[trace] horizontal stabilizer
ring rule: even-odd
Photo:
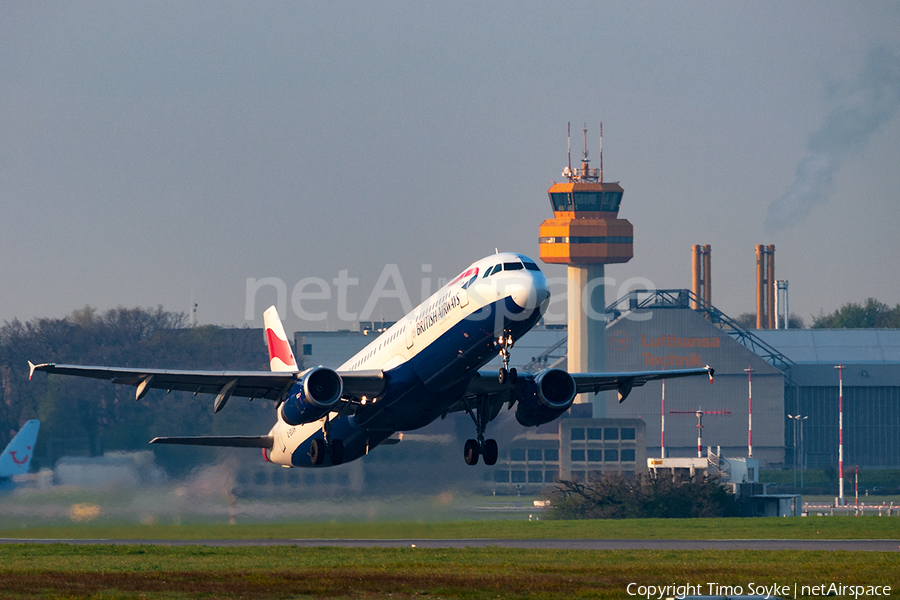
[[[157,437],[150,441],[151,444],[167,444],[224,447],[264,448],[272,450],[273,444],[273,436],[194,436],[192,437]]]

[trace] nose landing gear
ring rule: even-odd
[[[515,368],[509,369],[510,351],[514,344],[514,340],[510,332],[506,329],[500,337],[494,343],[500,347],[500,355],[504,364],[500,369],[498,375],[499,384],[504,385],[508,382],[514,386],[517,378],[517,371]]]

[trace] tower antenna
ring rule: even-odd
[[[599,169],[599,179],[602,184],[603,180],[603,150],[602,146],[603,136],[603,126],[601,120],[600,125],[600,145],[599,152],[600,150],[599,158],[600,162]]]
[[[568,167],[567,174],[570,178],[572,173],[571,162],[571,124],[569,121],[568,126],[567,139],[568,147],[567,151],[568,157]]]
[[[587,130],[586,127],[586,123],[584,123],[583,127],[584,143],[583,162],[587,163],[588,161],[588,151],[586,138],[586,134]]]

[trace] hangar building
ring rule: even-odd
[[[711,366],[717,369],[713,386],[704,378],[675,379],[666,384],[664,405],[662,382],[652,382],[634,390],[621,405],[613,392],[601,393],[591,405],[574,405],[569,417],[528,431],[501,418],[488,427],[501,441],[500,459],[493,469],[484,466],[455,468],[462,461],[460,449],[471,425],[466,414],[431,426],[406,437],[435,460],[444,458],[456,476],[474,478],[498,492],[531,491],[563,477],[601,470],[644,471],[647,458],[661,457],[664,430],[665,455],[671,457],[697,457],[697,410],[703,411],[702,449],[704,457],[709,447],[727,457],[747,457],[750,451],[762,468],[789,468],[802,457],[808,469],[836,466],[838,449],[838,373],[834,366],[844,363],[844,420],[845,464],[869,468],[900,468],[900,330],[747,330],[690,290],[635,291],[609,306],[606,333],[606,371],[623,371]],[[358,331],[295,333],[297,352],[308,365],[336,366],[375,337],[379,323],[368,323]],[[566,327],[540,324],[514,346],[511,364],[522,370],[536,371],[549,366],[566,367]],[[371,466],[363,464],[360,476],[368,482],[368,471],[401,449],[402,444],[373,453]],[[804,447],[801,453],[799,434],[788,415],[804,415]],[[499,360],[485,368],[499,368]]]

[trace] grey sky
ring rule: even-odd
[[[496,247],[537,256],[537,227],[552,215],[545,192],[565,164],[566,122],[577,132],[586,121],[592,158],[596,159],[598,124],[603,120],[605,179],[620,181],[626,190],[620,214],[635,226],[635,260],[607,270],[618,282],[641,276],[659,287],[689,287],[691,244],[713,245],[713,303],[731,315],[754,310],[755,243],[776,244],[776,277],[790,280],[791,308],[805,318],[872,295],[892,305],[900,301],[900,201],[900,129],[895,87],[876,97],[859,91],[875,56],[900,57],[900,3],[818,2],[756,2],[448,3],[4,2],[0,12],[0,320],[60,317],[79,307],[156,306],[187,312],[193,292],[200,322],[256,326],[275,293],[259,292],[252,322],[245,320],[247,278],[275,277],[290,290],[306,276],[332,281],[342,269],[360,282],[350,289],[348,307],[359,312],[386,264],[395,264],[414,302],[418,301],[423,264],[431,265],[430,278],[450,277]],[[834,158],[810,199],[797,191],[809,168],[797,169],[825,147]],[[837,116],[855,110],[878,119],[872,126],[851,129],[846,147],[826,135]],[[331,299],[308,305],[334,316],[312,325],[287,312],[287,329],[349,327],[337,319],[336,288]],[[786,197],[809,201],[788,223],[766,221],[785,207]],[[399,301],[379,302],[376,318],[400,316]]]

